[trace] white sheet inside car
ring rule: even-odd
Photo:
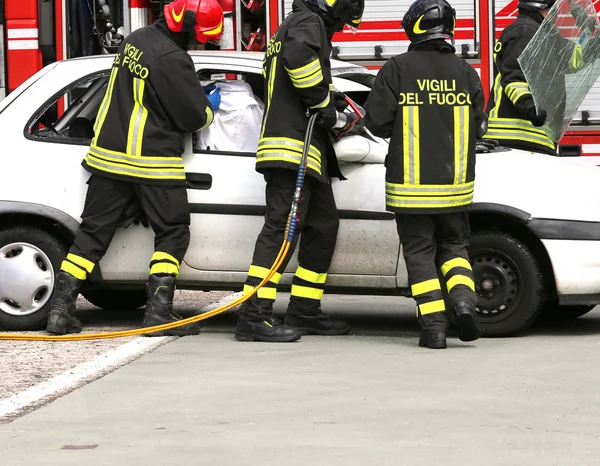
[[[249,84],[243,81],[216,82],[221,92],[221,101],[220,108],[216,113],[213,123],[206,129],[197,133],[196,149],[201,150],[244,152],[255,153],[257,149],[264,108],[263,103],[255,97]]]
[[[215,83],[221,90],[221,102],[219,111],[217,111],[213,122],[208,128],[197,133],[195,149],[202,150],[245,152],[255,153],[257,149],[264,109],[264,104],[254,95],[250,85],[243,81],[223,81]],[[345,136],[338,142],[334,144],[336,155],[340,162],[352,162],[380,164],[384,163],[387,150],[387,143],[382,139],[374,137],[376,142],[357,135]]]

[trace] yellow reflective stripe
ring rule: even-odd
[[[516,118],[507,118],[503,117],[501,118],[496,118],[490,119],[490,125],[497,128],[504,128],[511,129],[524,130],[528,132],[534,133],[543,137],[547,137],[547,136],[543,128],[539,127],[534,127],[530,121]]]
[[[473,291],[475,290],[474,281],[470,278],[464,275],[457,274],[449,279],[447,282],[447,289],[449,293],[455,286],[460,285],[464,285],[469,287]]]
[[[417,106],[403,106],[403,143],[404,165],[404,183],[419,184],[420,180],[420,145],[419,122],[419,110]]]
[[[161,261],[166,260],[170,261],[174,263],[179,267],[180,266],[180,262],[173,256],[169,254],[164,252],[157,251],[155,252],[154,252],[151,258],[151,262],[154,261]]]
[[[488,127],[488,129],[484,137],[490,139],[499,139],[516,140],[542,145],[549,148],[554,149],[555,147],[554,143],[550,139],[541,137],[537,135],[517,130],[507,130]]]
[[[207,106],[205,109],[206,115],[206,122],[198,131],[205,129],[211,125],[214,120],[214,113],[211,108]]]
[[[500,105],[502,89],[501,83],[501,75],[502,74],[498,73],[495,79],[493,88],[494,102],[494,106],[490,112],[489,119],[497,117]]]
[[[403,208],[443,208],[456,207],[470,204],[473,200],[473,193],[465,196],[427,197],[417,197],[403,198],[396,196],[386,195],[386,205],[390,207]]]
[[[263,137],[270,108],[273,93],[277,62],[277,57],[273,57],[271,64],[271,68],[269,72],[269,77],[267,83],[267,102],[263,120],[260,138]]]
[[[306,281],[317,284],[324,284],[326,281],[327,273],[320,273],[320,274],[304,268],[298,265],[295,275],[299,278]]]
[[[334,92],[336,91],[335,86],[333,83],[329,85],[329,87],[330,91]]]
[[[301,157],[297,155],[293,154],[285,153],[278,153],[270,155],[257,154],[256,158],[258,163],[272,162],[277,161],[289,162],[294,163],[299,165],[301,162]],[[313,162],[309,159],[307,162],[307,167],[312,169],[320,175],[322,173],[321,171],[320,164],[318,165]]]
[[[504,91],[508,98],[514,103],[519,99],[515,96],[517,93],[521,95],[524,93],[530,93],[528,84],[525,82],[512,82],[505,87]]]
[[[248,275],[257,278],[264,279],[269,273],[270,269],[261,266],[251,265],[248,272]],[[269,281],[273,283],[278,284],[281,278],[281,273],[275,273]]]
[[[306,78],[302,78],[301,80],[296,80],[292,79],[292,84],[297,88],[302,89],[306,88],[313,87],[321,83],[324,79],[323,75],[321,70],[312,75]]]
[[[320,61],[317,57],[316,59],[301,67],[293,69],[285,68],[288,73],[292,79],[299,78],[310,75],[316,71],[321,69]]]
[[[317,104],[310,107],[311,108],[313,109],[322,108],[326,107],[330,102],[330,94],[328,91],[327,97],[321,102]]]
[[[179,273],[179,267],[173,264],[164,262],[160,262],[155,264],[151,266],[149,274],[153,275],[161,273],[172,274],[178,277]]]
[[[413,284],[411,287],[412,295],[415,296],[427,293],[433,291],[437,290],[441,290],[440,280],[436,278]]]
[[[70,262],[66,260],[64,260],[61,265],[61,270],[68,273],[74,277],[80,280],[85,280],[87,277],[87,272]]]
[[[291,291],[291,295],[293,296],[311,299],[318,300],[322,298],[324,291],[321,289],[312,288],[299,285],[292,285]]]
[[[100,109],[97,116],[96,122],[93,129],[95,134],[94,141],[97,139],[104,123],[109,108],[112,100],[112,96],[115,80],[118,73],[119,69],[118,67],[113,67],[110,76],[105,95],[101,104]]]
[[[577,44],[574,48],[572,56],[570,62],[570,68],[573,72],[574,71],[579,69],[585,64],[583,58],[583,50],[581,46],[582,45]]]
[[[455,154],[454,181],[455,186],[466,182],[467,170],[467,163],[469,147],[469,106],[454,106],[454,150]]]
[[[107,149],[99,146],[95,143],[92,143],[90,147],[101,156],[121,158],[124,160],[128,160],[134,164],[141,164],[140,158],[145,163],[153,165],[162,165],[166,164],[169,165],[176,164],[184,166],[181,156],[144,156],[132,158],[130,154],[123,152]]]
[[[268,148],[283,148],[293,150],[302,155],[304,147],[304,142],[295,139],[282,137],[264,137],[259,140],[258,151]],[[316,158],[320,158],[321,154],[319,150],[315,146],[311,144],[309,148],[309,155],[315,156]]]
[[[463,258],[455,258],[445,262],[441,267],[442,272],[444,276],[451,270],[456,267],[460,267],[472,270],[471,265],[467,259]]]
[[[392,196],[424,196],[428,195],[433,196],[438,196],[468,194],[474,190],[474,181],[466,183],[462,183],[454,185],[442,185],[424,184],[420,185],[404,184],[399,184],[388,182],[386,182],[386,193]]]
[[[259,288],[256,294],[259,299],[268,299],[275,300],[276,298],[277,289],[272,287],[266,287],[262,286],[264,287]],[[244,285],[243,296],[249,294],[255,287],[248,285]]]
[[[142,144],[144,129],[148,114],[148,110],[143,106],[143,99],[145,88],[145,81],[138,78],[134,78],[133,83],[133,91],[134,107],[130,119],[127,143],[127,154],[130,154],[135,157],[142,155]]]
[[[86,163],[91,167],[103,171],[120,175],[148,179],[160,179],[185,180],[186,178],[185,173],[183,169],[175,171],[162,172],[140,169],[129,168],[121,164],[116,164],[99,159],[93,156],[88,153],[85,158]]]
[[[430,314],[432,313],[445,311],[445,304],[444,300],[438,300],[422,304],[419,304],[418,308],[421,314],[424,315]]]
[[[92,262],[80,256],[70,253],[69,253],[66,258],[67,260],[76,264],[87,271],[89,274],[93,271],[95,264]]]

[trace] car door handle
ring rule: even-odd
[[[205,190],[209,190],[212,185],[212,177],[210,174],[202,173],[186,173],[186,185],[188,189]]]

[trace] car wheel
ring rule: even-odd
[[[528,247],[516,238],[508,234],[494,231],[479,231],[473,233],[470,239],[469,254],[473,270],[476,292],[478,296],[477,313],[484,337],[516,336],[530,327],[541,312],[545,299],[543,275],[536,259]]]
[[[0,230],[0,327],[9,330],[41,330],[46,328],[47,320],[51,305],[51,296],[53,291],[56,275],[67,252],[65,246],[53,236],[41,230],[29,227],[17,227]]]
[[[140,308],[140,307],[146,305],[147,297],[145,289],[123,290],[99,289],[101,290],[91,290],[83,292],[83,296],[92,304],[102,309],[111,310],[128,310]]]
[[[554,300],[550,302],[547,302],[542,311],[540,318],[547,320],[574,320],[592,311],[597,306],[593,305],[560,305]]]

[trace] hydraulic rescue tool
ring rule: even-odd
[[[287,223],[282,246],[274,263],[261,283],[248,293],[228,304],[203,314],[184,319],[171,323],[149,327],[114,332],[69,334],[61,336],[45,335],[0,334],[0,340],[45,341],[66,341],[107,339],[151,334],[155,332],[167,330],[188,324],[201,321],[223,313],[239,305],[247,300],[269,281],[281,266],[289,250],[296,231],[296,225],[299,220],[297,216],[300,199],[306,171],[309,149],[317,114],[310,115],[304,142],[303,152],[297,176],[296,187]],[[346,101],[356,114],[354,119],[342,129],[343,133],[337,135],[336,140],[353,128],[355,124],[364,114],[355,103],[346,97]]]

